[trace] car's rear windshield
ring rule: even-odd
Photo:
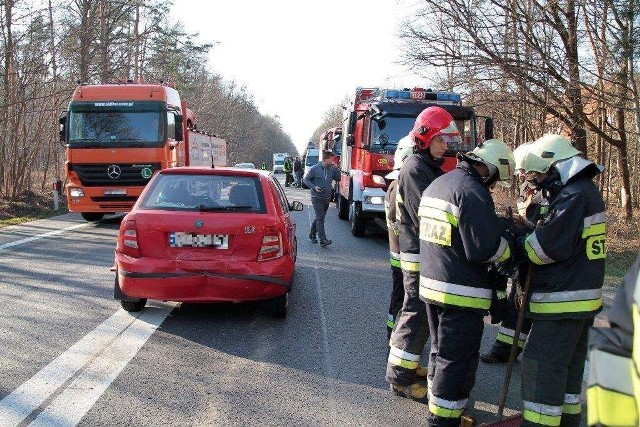
[[[139,208],[149,210],[204,211],[211,212],[242,212],[267,213],[260,179],[256,177],[212,175],[160,174],[152,183]]]

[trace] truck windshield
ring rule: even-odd
[[[400,139],[407,135],[411,130],[415,122],[415,117],[409,117],[387,116],[382,122],[371,121],[371,140],[369,151],[377,153],[388,154],[393,154]],[[446,135],[446,139],[448,143],[448,149],[451,154],[460,151],[471,151],[475,146],[475,129],[471,120],[459,120],[455,119],[459,134]]]
[[[319,161],[319,156],[317,155],[308,155],[306,156],[305,165],[308,166],[312,166],[318,163]]]
[[[117,102],[86,102],[71,104],[67,122],[69,131],[68,142],[70,147],[78,148],[147,147],[161,147],[165,139],[166,117],[166,110],[161,102]]]

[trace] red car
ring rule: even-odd
[[[291,287],[296,258],[296,225],[291,212],[303,210],[303,203],[296,201],[289,203],[281,186],[269,171],[225,168],[183,167],[161,170],[148,184],[131,211],[122,219],[115,254],[117,269],[114,294],[126,311],[141,311],[149,299],[188,302],[235,302],[257,300],[265,300],[269,312],[276,317],[285,317],[287,312],[288,293]]]

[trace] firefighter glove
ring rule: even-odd
[[[497,324],[503,321],[507,315],[508,309],[508,304],[506,292],[502,291],[494,290],[492,296],[492,300],[489,312],[491,319],[491,324]]]

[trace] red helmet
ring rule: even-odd
[[[447,128],[453,120],[452,116],[443,108],[435,106],[431,106],[423,110],[417,117],[413,128],[410,135],[420,149],[424,149],[428,148],[433,137],[437,135],[440,131]]]

